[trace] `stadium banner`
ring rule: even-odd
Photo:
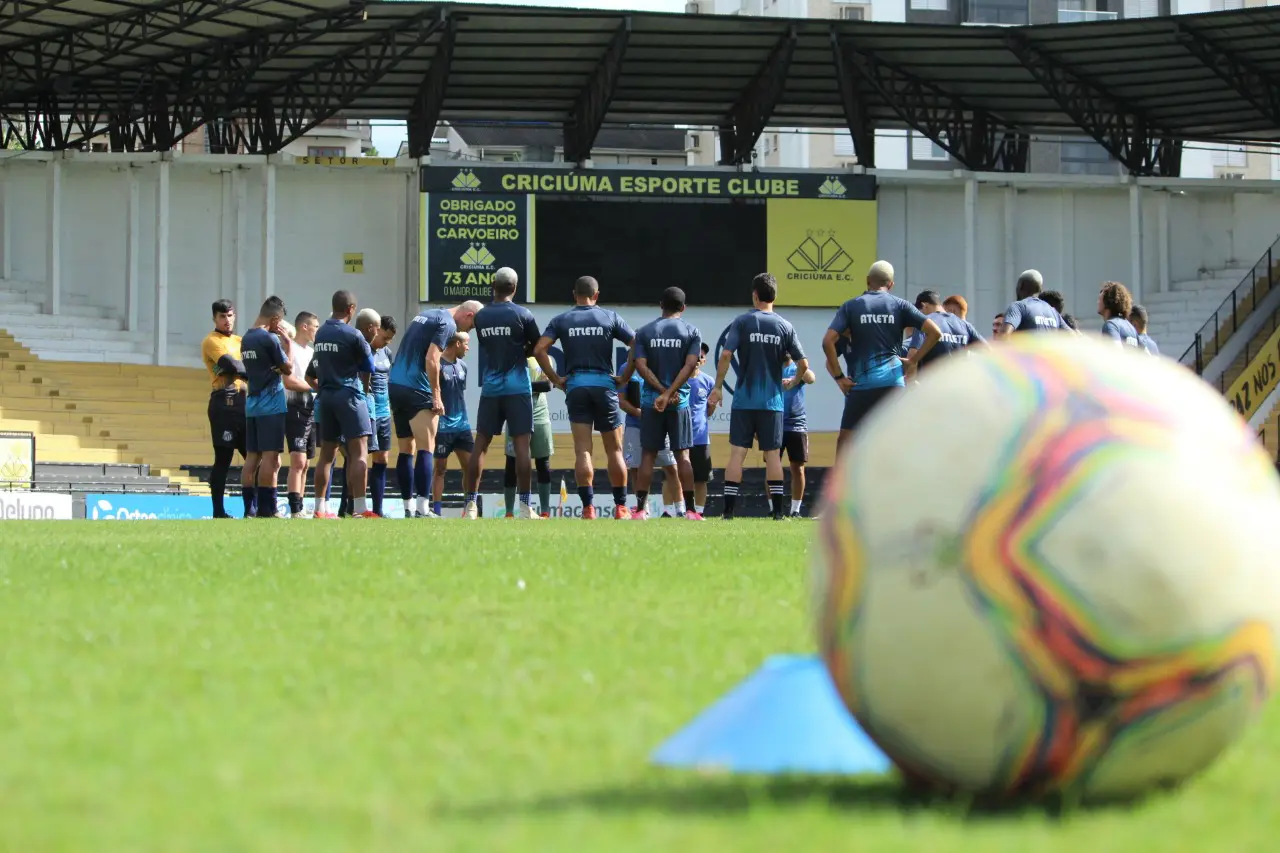
[[[770,198],[767,202],[767,268],[778,278],[780,294],[786,294],[785,306],[820,306],[839,305],[850,297],[876,258],[877,238],[877,209],[874,201],[853,201],[840,204],[808,199]]]
[[[0,431],[0,489],[10,490],[15,489],[31,490],[35,488],[36,443],[34,434],[30,432]]]
[[[551,497],[551,510],[548,516],[553,519],[560,518],[581,519],[583,510],[582,502],[576,493],[576,485],[571,483],[560,483],[560,494],[553,493]],[[485,518],[505,518],[505,496],[497,493],[483,493],[479,496]],[[593,503],[599,520],[613,520],[614,504],[611,494],[596,495]],[[648,510],[653,517],[661,516],[662,511],[662,501],[661,494],[648,496],[647,505]],[[462,516],[463,507],[442,507],[442,518],[458,518]],[[541,504],[534,494],[533,503],[535,510],[541,511]],[[634,506],[635,496],[628,496],[628,506]]]
[[[834,308],[799,308],[778,312],[796,326],[800,342],[816,376],[815,383],[806,387],[805,398],[808,416],[808,429],[813,432],[838,431],[844,402],[843,396],[824,368],[821,341],[834,315]],[[714,377],[716,361],[724,343],[729,324],[743,309],[692,306],[685,313],[683,318],[698,328],[710,351],[702,372]],[[655,306],[620,306],[601,302],[603,306],[616,310],[634,330],[659,316]],[[725,383],[725,402],[711,418],[709,428],[712,433],[727,433],[729,429],[729,413],[736,376],[731,368]],[[564,394],[556,389],[548,394],[548,407],[554,432],[570,432]],[[471,368],[466,395],[468,411],[474,414],[479,404],[478,378],[480,366],[478,351],[474,346],[467,360]],[[529,305],[541,330],[556,315],[571,308],[568,304],[550,305]],[[615,364],[620,372],[627,360],[628,348],[615,341]],[[563,369],[563,354],[558,342],[549,352],[558,369]]]
[[[456,303],[470,299],[490,301],[492,273],[506,265],[516,270],[520,277],[515,300],[519,302],[533,302],[535,297],[533,246],[531,233],[535,200],[533,196],[520,195],[423,193],[421,197],[420,301]]]
[[[1275,389],[1280,378],[1280,329],[1277,329],[1267,340],[1262,348],[1254,357],[1226,391],[1226,397],[1246,421],[1251,420],[1267,396]]]
[[[86,518],[90,520],[158,520],[212,519],[212,503],[210,497],[190,495],[120,494],[86,494]],[[243,518],[243,502],[239,496],[228,494],[224,503],[228,516]],[[385,500],[384,515],[391,518],[404,518],[404,504],[400,498]],[[283,517],[289,514],[287,495],[278,497],[277,514]],[[340,510],[340,499],[332,496],[327,503],[327,510],[335,514]]]
[[[73,502],[71,494],[34,492],[0,492],[0,520],[71,520],[73,516]]]
[[[468,166],[424,166],[421,171],[421,301],[447,303],[463,298],[488,299],[490,274],[497,266],[512,265],[528,285],[516,300],[564,299],[578,276],[594,275],[614,302],[653,304],[662,286],[681,285],[696,305],[750,306],[750,279],[769,269],[780,281],[778,306],[836,306],[855,294],[866,269],[875,260],[877,236],[876,182],[874,176],[800,171],[749,173],[724,170],[603,168],[586,170],[496,164]]]

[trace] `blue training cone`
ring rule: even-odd
[[[860,728],[840,699],[820,658],[809,656],[779,655],[770,657],[758,671],[655,750],[650,760],[657,765],[758,774],[818,774],[825,775],[884,774],[890,769],[890,761]]]

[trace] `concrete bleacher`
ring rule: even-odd
[[[1149,333],[1159,344],[1162,353],[1176,359],[1193,343],[1195,334],[1205,323],[1231,292],[1250,272],[1249,268],[1232,268],[1205,273],[1205,278],[1172,282],[1168,291],[1143,293],[1141,301],[1149,313]]]

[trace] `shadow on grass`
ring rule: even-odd
[[[987,803],[975,800],[912,790],[896,776],[854,778],[788,777],[771,778],[715,776],[689,777],[663,774],[626,784],[551,795],[524,800],[514,799],[439,807],[440,817],[480,820],[518,815],[550,815],[569,812],[626,813],[658,812],[668,815],[732,815],[762,808],[808,808],[819,806],[855,813],[892,812],[899,814],[926,813],[949,816],[961,821],[1020,820],[1032,815],[1055,821],[1076,814],[1128,807],[1133,803],[1082,803],[1067,807],[1059,797],[1034,801]]]

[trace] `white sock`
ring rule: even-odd
[[[683,500],[679,501],[675,504],[675,514],[679,516],[685,515],[686,511],[686,506]]]
[[[703,514],[704,508],[705,510],[705,505],[695,505],[695,512],[700,515]]]
[[[795,500],[794,498],[791,502],[791,510],[792,514],[799,514],[801,510],[802,500]]]
[[[367,511],[367,497],[358,497],[354,499],[354,514],[359,515]]]
[[[664,504],[664,512],[668,514],[675,514],[675,504]]]
[[[423,514],[427,513],[429,510],[429,503],[427,497],[418,496],[416,499],[416,512]]]

